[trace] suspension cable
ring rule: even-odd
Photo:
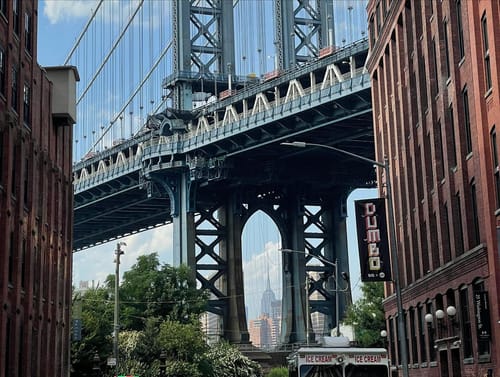
[[[96,141],[92,147],[91,150],[103,139],[105,134],[107,133],[119,116],[126,108],[135,97],[136,95],[142,88],[145,83],[149,78],[161,61],[164,56],[173,44],[172,39],[164,49],[156,61],[147,74],[126,102],[118,112],[116,116],[110,121],[110,125],[105,129]]]
[[[100,0],[96,8],[93,12],[90,18],[83,29],[65,60],[63,64],[63,65],[67,65],[73,54],[78,47],[86,32],[88,28],[94,19],[98,11],[104,0]]]
[[[130,25],[131,25],[134,18],[144,2],[144,0],[140,0],[138,5],[130,19],[125,27],[122,31],[103,61],[83,92],[77,100],[76,105],[78,105],[82,99],[86,94],[106,64],[110,57],[113,53],[119,43]]]

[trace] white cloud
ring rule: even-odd
[[[69,19],[78,18],[89,17],[92,11],[97,6],[97,0],[45,0],[45,4],[43,11],[52,25],[62,20],[68,21]]]
[[[120,264],[120,275],[123,276],[123,272],[128,271],[136,263],[139,256],[150,254],[154,252],[158,253],[159,257],[161,263],[172,263],[172,225],[167,225],[120,239],[119,242],[125,242],[126,246],[121,247],[124,253],[121,257]],[[102,284],[108,275],[115,273],[114,255],[117,241],[112,241],[105,244],[85,250],[79,252],[73,255],[73,285],[78,286],[80,281],[87,281]]]

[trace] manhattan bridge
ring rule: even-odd
[[[173,264],[187,264],[195,271],[198,286],[210,292],[209,311],[218,316],[224,338],[243,345],[249,341],[243,291],[242,232],[247,220],[259,210],[270,216],[279,230],[283,248],[300,252],[282,252],[282,344],[305,343],[310,313],[322,313],[326,332],[337,322],[336,313],[344,313],[349,294],[335,295],[333,264],[319,261],[336,261],[339,271],[348,271],[346,216],[346,198],[354,188],[375,187],[375,173],[372,165],[322,147],[292,148],[281,143],[298,141],[336,147],[368,158],[374,158],[370,77],[364,68],[368,53],[365,1],[323,0],[237,0],[99,1],[64,63],[78,67],[81,79],[77,89],[78,122],[74,132],[74,252],[168,223],[173,225]],[[306,292],[306,276],[312,276]]]

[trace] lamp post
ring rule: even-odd
[[[340,336],[339,305],[340,302],[339,297],[339,292],[345,292],[348,288],[344,290],[339,290],[338,271],[338,261],[336,258],[334,262],[330,261],[323,257],[319,255],[312,254],[308,254],[308,255],[317,259],[323,263],[334,267],[335,289],[335,300],[336,322],[336,336],[339,337]],[[306,343],[309,344],[309,278],[306,273],[306,281],[305,285],[306,295]],[[303,251],[288,249],[281,249],[282,252],[290,252],[301,253],[305,254],[305,252]]]
[[[160,372],[160,377],[165,377],[166,375],[166,361],[167,355],[163,350],[160,355],[160,364],[159,368]]]
[[[92,370],[93,370],[94,377],[99,377],[101,372],[99,364],[100,363],[100,359],[98,354],[97,351],[94,353],[93,360],[93,366]]]
[[[400,357],[403,373],[403,377],[409,377],[408,360],[406,337],[406,329],[402,302],[402,298],[398,265],[399,267],[396,237],[396,228],[391,189],[390,178],[390,167],[388,158],[384,157],[384,163],[379,162],[368,158],[333,146],[321,144],[304,142],[299,141],[293,142],[284,142],[280,145],[284,145],[302,148],[309,147],[317,147],[331,150],[361,160],[379,167],[383,168],[385,172],[386,184],[386,199],[387,199],[390,223],[390,230],[391,255],[392,271],[394,279],[393,281],[395,289],[397,308],[397,322],[400,339],[398,339],[401,353]]]
[[[119,322],[119,274],[120,256],[125,253],[121,250],[121,246],[126,246],[126,242],[118,242],[117,247],[115,251],[115,259],[114,261],[116,265],[115,272],[115,294],[114,317],[114,330],[113,347],[115,362],[116,375],[119,376],[119,355],[118,348]]]

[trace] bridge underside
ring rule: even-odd
[[[312,131],[308,120],[312,117],[306,113],[274,124],[267,125],[264,130],[253,131],[198,149],[196,154],[217,155],[217,152],[226,156],[221,164],[213,167],[212,171],[197,172],[193,168],[190,173],[196,184],[196,207],[206,199],[237,191],[243,194],[271,190],[286,191],[292,189],[317,200],[334,192],[374,186],[375,179],[374,170],[370,165],[323,148],[312,148],[300,149],[280,145],[281,142],[297,140],[335,146],[373,159],[373,143],[371,111],[361,108],[355,117],[349,117],[340,120],[324,119],[325,125]],[[94,186],[75,195],[74,250],[78,250],[172,222],[172,210],[168,192],[158,185],[141,177],[141,172],[137,171]],[[187,171],[187,167],[163,172],[165,181],[183,171]],[[293,129],[297,136],[287,137]],[[202,180],[196,181],[198,173]]]

